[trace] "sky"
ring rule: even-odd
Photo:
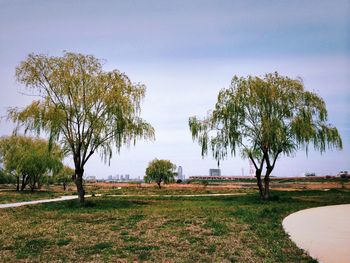
[[[319,175],[335,174],[342,170],[350,170],[350,2],[338,0],[328,1],[319,0],[291,1],[220,1],[191,0],[167,1],[162,0],[138,1],[88,1],[0,0],[0,116],[5,117],[8,107],[23,107],[32,101],[33,97],[23,95],[24,87],[15,80],[15,68],[30,52],[58,56],[67,51],[93,55],[104,60],[104,70],[118,69],[127,74],[135,84],[139,82],[147,86],[146,96],[142,106],[142,117],[154,126],[157,138],[154,142],[140,141],[134,146],[122,148],[120,154],[114,154],[109,166],[97,154],[86,164],[85,173],[103,179],[109,175],[128,174],[133,178],[142,177],[149,162],[154,158],[170,160],[178,166],[182,165],[185,176],[208,175],[210,168],[217,168],[217,163],[210,154],[206,158],[201,158],[201,149],[197,142],[193,142],[188,127],[188,118],[195,115],[202,117],[214,107],[219,90],[228,87],[233,76],[262,75],[275,71],[293,78],[301,77],[307,90],[314,91],[326,101],[330,123],[337,127],[342,137],[344,146],[343,151],[331,150],[322,154],[311,150],[307,156],[304,150],[297,151],[293,157],[282,156],[277,162],[273,176],[299,176],[306,172],[314,172]],[[249,163],[238,156],[229,157],[219,164],[223,175],[249,175]],[[14,125],[3,119],[0,124],[0,136],[11,134]],[[66,163],[71,164],[70,158]]]

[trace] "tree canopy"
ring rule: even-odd
[[[151,161],[146,169],[146,174],[145,178],[144,178],[146,182],[150,182],[152,181],[156,182],[159,188],[161,188],[161,184],[162,182],[167,183],[172,182],[174,181],[176,165],[172,163],[168,160],[163,160],[153,159],[155,160]]]
[[[254,163],[261,199],[269,199],[269,177],[280,155],[292,156],[298,149],[304,148],[307,153],[310,144],[314,146],[314,149],[323,152],[328,148],[342,148],[342,141],[337,129],[327,123],[327,112],[324,100],[315,93],[306,90],[301,79],[292,79],[286,76],[282,76],[277,73],[267,74],[263,78],[254,76],[242,77],[234,76],[229,88],[222,89],[219,93],[217,102],[213,111],[209,113],[207,117],[201,120],[194,116],[189,118],[189,126],[194,140],[198,140],[202,150],[202,156],[206,155],[210,148],[215,159],[219,161],[227,157],[228,152],[234,156],[238,150],[243,157],[249,158]],[[261,177],[264,166],[266,170],[263,186]]]
[[[21,190],[24,190],[27,185],[29,185],[32,191],[36,188],[40,188],[43,176],[57,173],[63,167],[62,162],[64,155],[61,149],[56,144],[52,145],[50,151],[49,149],[47,141],[42,139],[22,136],[12,136],[8,137],[0,137],[0,158],[6,172],[13,175],[17,180],[17,190],[19,190],[19,184],[21,179]]]
[[[83,202],[85,192],[83,188],[82,181],[85,165],[91,156],[97,151],[105,161],[110,161],[114,147],[119,151],[123,144],[129,145],[139,139],[154,139],[154,128],[140,117],[141,102],[145,95],[146,87],[138,83],[132,83],[126,74],[116,70],[106,72],[102,68],[102,62],[93,56],[66,52],[62,57],[52,57],[44,55],[30,54],[16,69],[17,80],[39,98],[23,109],[13,108],[9,110],[9,118],[18,123],[18,127],[24,126],[25,131],[44,132],[48,134],[50,143],[58,141],[63,145],[65,151],[69,152],[73,157],[75,168],[74,180],[76,184],[80,201]]]

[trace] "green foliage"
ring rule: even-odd
[[[153,159],[155,160],[151,161],[146,169],[146,175],[144,179],[147,182],[155,181],[158,185],[160,189],[160,186],[161,182],[167,183],[172,182],[174,182],[174,176],[175,176],[174,172],[176,168],[176,165],[175,165],[168,160],[163,160]]]
[[[2,169],[0,169],[0,184],[12,184],[16,182],[15,177],[7,173]]]
[[[125,74],[115,70],[108,72],[103,72],[101,61],[92,56],[72,53],[65,53],[63,57],[52,57],[31,54],[16,68],[16,74],[18,81],[24,84],[31,90],[41,95],[41,99],[35,101],[23,110],[13,108],[9,110],[9,115],[13,120],[25,125],[26,130],[43,131],[50,133],[50,141],[61,139],[67,151],[74,153],[81,153],[82,161],[87,161],[88,154],[98,149],[100,153],[108,158],[112,155],[111,143],[113,141],[118,150],[125,143],[129,143],[141,137],[153,138],[153,128],[139,117],[141,101],[144,97],[146,88],[141,84],[133,84]]]
[[[263,79],[250,76],[246,78],[235,76],[232,80],[230,88],[221,90],[214,110],[202,121],[194,117],[190,118],[189,123],[193,138],[198,140],[202,147],[202,155],[206,154],[210,145],[215,158],[219,160],[226,157],[228,148],[233,154],[238,148],[245,156],[262,157],[262,149],[267,149],[268,153],[274,156],[280,151],[287,155],[291,155],[301,146],[307,147],[311,142],[316,150],[325,151],[326,146],[341,148],[342,142],[337,129],[327,124],[327,112],[324,101],[314,93],[304,90],[304,85],[300,79],[292,79],[276,74],[266,74]],[[215,136],[209,137],[209,131],[215,131]]]
[[[1,160],[7,173],[19,178],[20,177],[22,181],[22,191],[28,183],[32,190],[36,187],[40,187],[44,176],[50,173],[53,174],[57,173],[62,167],[62,160],[64,155],[61,149],[56,145],[52,145],[50,151],[49,148],[48,142],[42,139],[22,136],[13,136],[0,138],[0,152]]]
[[[53,57],[31,54],[16,69],[17,80],[25,85],[34,95],[38,95],[38,100],[34,101],[24,109],[13,108],[9,109],[9,118],[18,123],[18,128],[24,125],[25,131],[29,130],[37,133],[44,132],[48,134],[50,143],[58,141],[64,146],[64,150],[72,155],[75,166],[76,182],[79,194],[83,199],[84,191],[82,187],[82,179],[84,171],[84,166],[91,156],[97,151],[105,161],[110,161],[114,144],[118,152],[123,145],[135,144],[137,139],[154,139],[154,130],[152,126],[140,118],[141,102],[145,95],[146,87],[141,84],[135,84],[123,73],[117,70],[107,72],[102,70],[102,62],[91,55],[87,55],[65,52],[62,57]]]
[[[322,152],[329,148],[342,148],[342,141],[337,129],[327,123],[327,113],[325,102],[317,94],[305,90],[304,85],[301,79],[293,79],[276,74],[266,74],[263,78],[250,76],[246,78],[234,76],[229,88],[219,91],[218,99],[214,109],[205,119],[201,120],[196,117],[189,118],[189,125],[193,139],[198,141],[202,149],[202,156],[206,155],[209,148],[218,162],[227,157],[228,153],[234,156],[238,150],[243,157],[247,157],[251,159],[257,171],[258,178],[266,163],[266,172],[267,180],[280,154],[291,156],[300,148],[305,148],[307,153],[310,143],[314,146],[315,150]]]
[[[75,172],[75,170],[68,166],[63,166],[61,170],[57,173],[55,174],[53,178],[55,183],[62,184],[64,189],[65,190],[66,190],[66,186],[71,182],[72,182],[72,178]]]

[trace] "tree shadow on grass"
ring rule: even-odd
[[[77,201],[79,200],[72,200],[59,202],[42,204],[42,209],[47,211],[68,212],[66,213],[77,212],[89,212],[105,210],[105,211],[109,210],[120,209],[127,209],[135,207],[147,205],[151,203],[151,201],[133,200],[124,200],[108,198],[102,198],[97,198],[93,200],[87,200],[82,204]]]

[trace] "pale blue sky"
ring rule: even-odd
[[[129,174],[133,177],[142,176],[148,162],[154,158],[166,158],[183,167],[186,175],[204,175],[217,164],[209,154],[206,159],[201,159],[199,146],[192,142],[187,123],[190,115],[204,116],[214,105],[218,91],[228,86],[233,75],[261,75],[268,72],[276,71],[291,77],[302,76],[307,89],[316,91],[327,101],[330,122],[338,127],[344,142],[344,151],[332,151],[322,154],[311,152],[307,158],[304,152],[298,152],[294,158],[282,157],[277,164],[275,175],[298,175],[307,171],[321,174],[336,173],[340,170],[350,170],[350,1],[56,1],[0,0],[0,115],[5,115],[7,106],[23,106],[33,98],[20,95],[21,86],[14,79],[15,66],[31,52],[52,55],[61,55],[63,50],[92,54],[106,60],[105,70],[116,68],[128,74],[134,82],[141,82],[147,85],[147,94],[143,106],[143,117],[154,125],[156,132],[156,142],[141,142],[129,149],[123,149],[120,155],[115,155],[109,166],[100,161],[98,156],[92,159],[86,169],[87,174],[105,177],[110,174]],[[240,175],[243,168],[248,174],[248,162],[237,157],[228,159],[220,164],[224,175]],[[1,122],[0,135],[10,134],[12,127],[11,123]]]

